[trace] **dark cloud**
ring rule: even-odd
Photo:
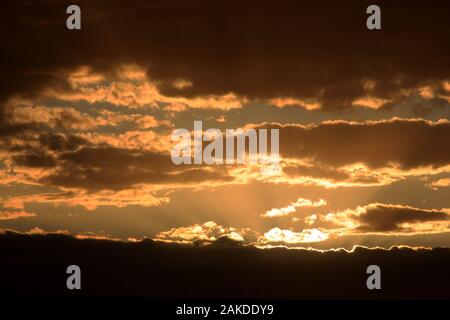
[[[447,121],[435,122],[420,120],[393,119],[373,122],[357,122],[335,121],[309,126],[294,125],[263,124],[258,127],[280,129],[280,153],[285,158],[307,159],[312,161],[310,165],[288,163],[283,169],[288,176],[297,177],[326,178],[336,182],[349,181],[356,183],[379,183],[383,177],[374,175],[351,175],[340,167],[362,162],[373,169],[398,164],[401,169],[410,169],[425,166],[440,167],[450,164],[450,154],[446,143],[450,137],[450,125]],[[177,166],[172,163],[169,155],[155,152],[112,147],[105,143],[97,145],[91,143],[75,135],[49,133],[43,132],[36,138],[28,137],[20,144],[3,147],[12,153],[12,158],[17,165],[33,167],[52,167],[56,169],[53,173],[43,179],[41,183],[61,186],[82,188],[91,190],[106,189],[122,189],[140,183],[193,183],[212,180],[226,181],[233,179],[226,173],[226,167],[190,166]],[[39,143],[39,148],[34,144],[30,145],[32,141]]]
[[[19,123],[15,122],[11,116],[10,112],[2,104],[3,101],[0,100],[0,138],[2,142],[6,142],[13,137],[18,137],[16,136],[25,134],[39,130],[38,126],[34,123]]]
[[[13,166],[20,166],[24,171],[28,168],[36,168],[51,169],[38,181],[33,181],[44,185],[83,189],[91,191],[126,189],[138,184],[195,184],[210,181],[232,181],[232,177],[228,175],[226,167],[222,166],[212,166],[174,165],[169,154],[143,150],[114,147],[106,143],[95,144],[85,139],[73,134],[53,133],[44,131],[37,136],[33,133],[24,131],[13,139],[4,137],[1,141],[0,149],[8,152]]]
[[[337,167],[361,162],[373,168],[389,166],[393,162],[405,169],[409,169],[424,166],[438,167],[450,164],[450,150],[447,145],[450,138],[450,125],[449,121],[433,122],[422,120],[414,120],[395,119],[386,121],[368,122],[354,122],[340,121],[326,122],[312,126],[267,124],[260,127],[280,129],[280,152],[284,157],[301,158],[311,158],[316,162]]]
[[[366,207],[364,212],[355,216],[351,216],[361,225],[357,228],[364,231],[375,232],[404,231],[408,229],[400,225],[404,223],[409,223],[411,224],[423,222],[444,221],[449,219],[449,214],[443,211],[431,210],[427,210],[409,207],[379,204]]]
[[[82,269],[82,293],[87,296],[94,295],[171,298],[204,298],[206,293],[209,298],[298,299],[444,299],[450,298],[448,270],[450,263],[449,249],[415,250],[408,248],[396,248],[388,250],[358,248],[352,253],[341,251],[316,252],[304,250],[272,249],[259,249],[230,244],[229,240],[219,239],[215,245],[197,247],[169,244],[147,240],[131,243],[90,239],[78,240],[66,235],[56,234],[26,235],[8,232],[0,235],[0,277],[3,295],[20,295],[67,294],[64,270],[75,261]],[[383,289],[376,292],[365,289],[367,265],[381,265]]]
[[[293,0],[271,1],[197,1],[193,3],[180,0],[160,1],[77,1],[82,10],[82,31],[68,31],[65,26],[67,1],[38,1],[37,2],[8,0],[3,2],[0,17],[1,50],[0,101],[17,94],[32,97],[47,87],[69,91],[72,87],[62,78],[61,73],[81,65],[90,65],[97,71],[113,74],[118,63],[135,63],[145,66],[164,94],[190,96],[233,92],[247,97],[260,98],[283,97],[318,98],[324,108],[337,108],[348,107],[354,99],[367,94],[362,84],[369,79],[375,83],[369,94],[379,98],[400,99],[400,90],[412,88],[425,84],[438,85],[449,77],[450,27],[450,2],[435,0],[432,4],[421,1],[377,1],[382,9],[382,30],[368,31],[365,26],[366,8],[373,2],[351,0],[336,6],[334,1],[300,2]],[[186,79],[193,83],[192,87],[178,89],[171,84],[178,79]]]
[[[23,155],[13,156],[12,158],[15,163],[22,166],[40,168],[45,168],[54,167],[56,164],[55,158],[52,156],[47,154],[41,153],[29,153]]]
[[[92,191],[104,189],[114,190],[125,189],[137,184],[143,183],[154,184],[176,183],[193,184],[208,181],[224,181],[232,179],[220,168],[210,171],[208,167],[197,168],[190,166],[177,166],[172,163],[170,155],[138,150],[116,148],[112,147],[85,147],[78,150],[61,153],[58,159],[58,166],[56,171],[42,179],[41,183],[59,186],[87,189]]]
[[[73,135],[68,135],[49,133],[45,133],[40,135],[39,140],[41,146],[47,148],[52,151],[65,151],[74,150],[79,147],[84,146],[90,144],[86,140],[80,137]]]
[[[33,146],[27,143],[15,145],[16,144],[4,144],[2,148],[14,153],[11,157],[14,164],[21,166],[39,168],[52,168],[57,166],[56,156],[47,151],[60,152],[74,150],[89,145],[89,142],[84,139],[74,135],[57,134],[49,133],[42,133],[35,142],[39,142],[39,147]],[[22,142],[29,142],[33,141],[33,136],[21,136]]]
[[[43,132],[38,136],[34,135],[35,131],[28,132],[26,130],[19,133],[12,140],[11,137],[2,137],[1,141],[0,148],[10,153],[11,158],[14,164],[20,166],[40,168],[52,168],[57,166],[57,158],[60,153],[66,151],[74,151],[82,147],[91,145],[88,141],[75,135],[47,133],[41,128]]]

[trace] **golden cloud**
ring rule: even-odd
[[[14,220],[20,218],[30,217],[34,217],[35,215],[36,214],[24,211],[0,211],[0,220]]]
[[[296,208],[300,207],[304,207],[313,208],[324,206],[328,203],[322,199],[317,200],[319,201],[312,201],[308,199],[300,198],[299,198],[294,202],[289,205],[290,206],[279,208],[273,208],[260,215],[260,216],[264,218],[268,218],[281,217],[289,215],[291,213],[296,211]]]
[[[202,224],[197,224],[185,227],[173,228],[168,231],[161,232],[156,235],[154,239],[156,240],[183,243],[192,243],[195,241],[203,241],[212,242],[222,237],[226,237],[232,240],[242,242],[252,242],[255,238],[255,233],[247,228],[242,228],[224,227],[212,221],[209,221]]]

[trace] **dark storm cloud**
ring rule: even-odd
[[[234,92],[240,95],[256,98],[287,97],[318,98],[324,108],[348,107],[354,99],[365,94],[363,82],[369,78],[376,84],[369,93],[379,98],[397,99],[401,89],[413,88],[428,83],[436,85],[449,78],[450,27],[450,1],[377,1],[382,9],[382,30],[367,31],[365,24],[368,1],[344,1],[337,6],[335,1],[301,2],[292,0],[270,1],[206,1],[187,2],[182,0],[160,1],[133,0],[129,1],[76,1],[82,10],[82,31],[68,31],[65,26],[67,1],[41,1],[37,2],[10,0],[2,2],[0,17],[1,51],[0,100],[16,94],[31,97],[47,87],[71,90],[70,85],[61,78],[61,72],[82,65],[92,66],[94,70],[113,74],[117,64],[134,62],[144,66],[165,94],[190,96]],[[177,89],[171,83],[178,79],[186,79],[193,83],[192,87]]]
[[[369,122],[356,122],[338,121],[324,122],[318,125],[311,126],[291,125],[264,125],[259,127],[280,129],[280,151],[282,156],[296,158],[311,158],[316,162],[337,167],[360,162],[374,168],[387,166],[391,163],[397,163],[404,169],[409,169],[424,166],[438,167],[450,164],[450,151],[448,144],[450,137],[450,125],[449,121],[432,122],[421,120],[392,119],[383,121]]]

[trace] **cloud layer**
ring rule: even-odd
[[[68,32],[64,26],[66,2],[62,1],[46,1],[38,4],[13,0],[4,2],[1,17],[2,50],[0,60],[16,62],[4,63],[0,80],[1,101],[16,94],[30,97],[50,88],[70,92],[80,81],[80,76],[65,81],[64,74],[80,66],[88,66],[97,73],[115,75],[118,65],[131,62],[142,65],[165,95],[190,97],[197,96],[234,94],[252,98],[285,98],[294,97],[304,100],[313,99],[325,109],[349,108],[358,100],[399,101],[406,92],[428,85],[437,92],[432,96],[436,104],[448,103],[445,98],[439,98],[445,91],[450,66],[447,57],[449,51],[448,36],[449,4],[445,1],[438,1],[429,6],[420,1],[383,1],[379,4],[383,9],[383,29],[379,32],[369,32],[365,27],[366,9],[370,2],[349,1],[337,7],[330,1],[299,4],[290,0],[263,3],[251,1],[244,4],[238,1],[199,1],[194,5],[178,0],[149,2],[134,0],[127,3],[104,1],[78,1],[83,13],[83,29],[79,32]],[[82,83],[99,80],[102,76],[95,78],[81,77]]]

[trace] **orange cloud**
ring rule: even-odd
[[[392,101],[387,99],[383,99],[367,96],[369,97],[362,97],[352,102],[352,105],[355,106],[363,107],[373,109],[379,109],[381,108],[388,103]]]
[[[50,204],[54,206],[66,205],[70,207],[79,206],[86,208],[88,210],[93,210],[101,206],[114,206],[120,208],[135,205],[145,207],[159,206],[169,202],[168,196],[156,196],[153,188],[146,186],[136,186],[130,189],[115,191],[107,190],[103,190],[96,193],[90,193],[78,190],[68,190],[57,193],[45,193],[15,196],[10,197],[1,201],[2,205],[6,208],[23,209],[26,204]]]
[[[0,211],[0,220],[12,220],[20,218],[29,217],[34,217],[35,215],[34,213],[30,213],[25,211]]]
[[[450,186],[450,178],[444,178],[432,182],[430,185],[433,188],[441,188]]]
[[[50,108],[45,106],[26,106],[22,107],[14,107],[12,116],[14,121],[21,124],[24,123],[31,123],[33,122],[47,125],[51,128],[60,128],[67,129],[86,130],[91,129],[96,127],[100,124],[94,119],[88,115],[80,112],[74,108],[68,107],[54,107]]]
[[[263,236],[258,239],[258,243],[264,245],[296,244],[300,244],[318,242],[327,240],[329,237],[329,233],[324,229],[320,229],[316,228],[312,229],[305,229],[301,232],[297,232],[290,230],[286,229],[282,229],[275,227],[268,231]]]
[[[296,98],[275,98],[269,100],[269,104],[273,105],[279,108],[283,108],[289,106],[299,106],[304,108],[307,110],[314,110],[319,109],[321,108],[321,104],[319,102],[311,100],[312,101],[298,99]]]
[[[261,217],[268,218],[281,217],[286,216],[293,212],[295,212],[297,207],[309,207],[311,208],[324,206],[328,203],[322,199],[317,200],[319,201],[314,202],[310,200],[302,198],[298,198],[297,201],[294,202],[290,205],[286,207],[280,208],[274,208],[265,212],[265,213],[260,215]]]
[[[352,233],[357,234],[361,232],[366,233],[380,233],[387,234],[391,233],[400,234],[407,234],[429,232],[444,232],[449,230],[450,224],[450,209],[444,209],[439,210],[431,209],[421,209],[408,206],[377,203],[373,203],[365,206],[360,206],[355,209],[349,209],[328,214],[323,217],[324,221],[333,223],[344,228],[343,232],[347,234]]]
[[[136,65],[124,65],[118,68],[117,74],[117,78],[110,75],[110,81],[104,81],[107,77],[106,75],[90,74],[90,69],[85,66],[71,74],[64,73],[61,76],[66,79],[72,87],[71,89],[50,87],[43,92],[43,96],[58,99],[64,101],[86,101],[90,103],[107,102],[112,104],[134,109],[137,108],[158,108],[161,104],[170,106],[165,109],[172,112],[179,111],[183,111],[185,107],[197,109],[216,109],[227,110],[241,108],[243,104],[247,103],[248,99],[239,96],[231,92],[220,95],[209,94],[191,98],[166,96],[161,94],[155,82],[151,81],[146,75],[145,70]],[[193,87],[192,82],[180,79],[173,82],[172,86],[178,90],[182,90]]]
[[[191,243],[195,241],[214,241],[222,237],[226,237],[232,240],[243,242],[247,242],[252,241],[255,237],[255,233],[247,228],[242,228],[224,227],[212,221],[209,221],[202,224],[197,224],[185,227],[173,228],[168,231],[161,232],[156,235],[154,239],[157,240],[182,243]]]

